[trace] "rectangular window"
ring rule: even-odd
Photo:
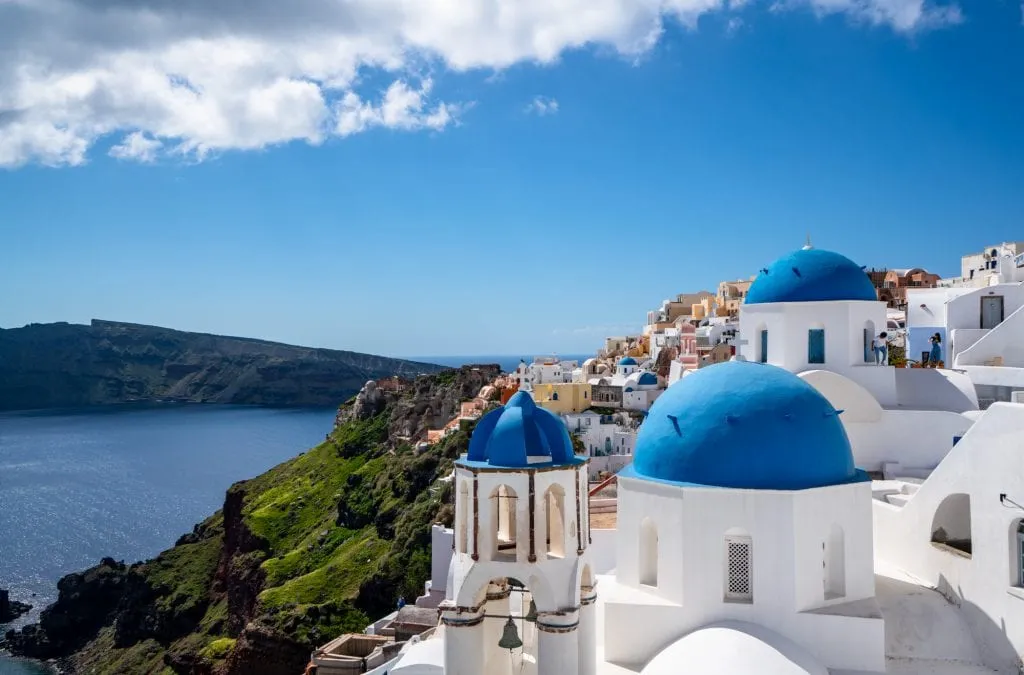
[[[824,329],[810,329],[808,332],[808,364],[825,364],[825,333]]]
[[[767,363],[768,359],[768,330],[760,330],[760,348],[759,361],[762,363]]]
[[[725,599],[734,602],[752,602],[752,542],[749,536],[727,536],[725,540],[726,552],[726,578]]]
[[[1019,586],[1024,587],[1024,522],[1018,526],[1018,530],[1016,539],[1017,543],[1018,582]]]

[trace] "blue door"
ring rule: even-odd
[[[808,332],[808,364],[825,364],[825,331],[822,329],[810,329]]]
[[[767,363],[768,349],[768,331],[763,329],[760,333],[760,362]]]

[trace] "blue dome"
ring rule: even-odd
[[[870,279],[862,268],[844,256],[830,251],[810,248],[805,248],[784,256],[762,270],[751,285],[745,299],[746,304],[785,302],[837,301],[877,301],[877,294]]]
[[[640,375],[638,382],[639,385],[657,385],[658,381],[656,376],[653,373],[645,372]]]
[[[731,361],[700,369],[671,386],[656,400],[638,433],[632,470],[627,475],[686,484],[745,489],[797,490],[866,480],[866,475],[855,468],[851,448],[837,410],[815,388],[792,373],[772,365],[740,361]]]
[[[574,463],[575,457],[571,441],[566,427],[559,417],[544,409],[537,406],[528,393],[521,391],[513,395],[504,406],[488,413],[480,419],[471,437],[466,461],[470,463],[482,463],[490,466],[516,468],[548,464],[563,464]]]
[[[628,356],[621,359],[618,363],[619,366],[636,366],[638,365],[637,361],[633,358]]]

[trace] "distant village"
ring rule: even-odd
[[[463,403],[460,414],[441,429],[429,431],[425,442],[431,445],[458,428],[459,423],[480,418],[492,401],[504,404],[516,391],[528,391],[538,405],[560,416],[590,458],[590,479],[597,481],[630,463],[638,429],[649,407],[666,388],[694,370],[732,359],[738,351],[740,307],[757,275],[745,279],[721,281],[715,293],[705,290],[680,294],[648,312],[642,330],[636,335],[607,337],[594,357],[580,362],[546,354],[520,363],[516,369],[485,388],[477,398]],[[887,364],[910,367],[931,367],[929,339],[937,332],[948,347],[942,365],[961,367],[1002,365],[1002,358],[991,349],[1000,339],[987,338],[988,351],[972,349],[981,336],[973,334],[993,328],[1024,304],[1024,299],[1009,293],[981,308],[981,318],[971,312],[943,312],[949,301],[1000,282],[1000,260],[1024,274],[1024,242],[1000,243],[961,257],[961,276],[945,278],[921,268],[864,270],[887,309],[886,325],[865,338],[865,350],[871,350],[871,341],[885,341]],[[1005,374],[977,374],[982,408],[997,400],[1010,400],[1012,386],[1024,387],[1024,370],[1007,381]],[[1003,262],[1003,281],[1016,279]],[[956,343],[949,341],[956,332]]]

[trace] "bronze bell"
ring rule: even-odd
[[[523,644],[518,634],[516,627],[511,618],[508,618],[503,628],[503,633],[498,643],[499,647],[510,650],[521,648]]]
[[[528,612],[524,617],[525,620],[531,622],[536,622],[537,618],[537,609],[534,601],[531,597],[531,601]]]

